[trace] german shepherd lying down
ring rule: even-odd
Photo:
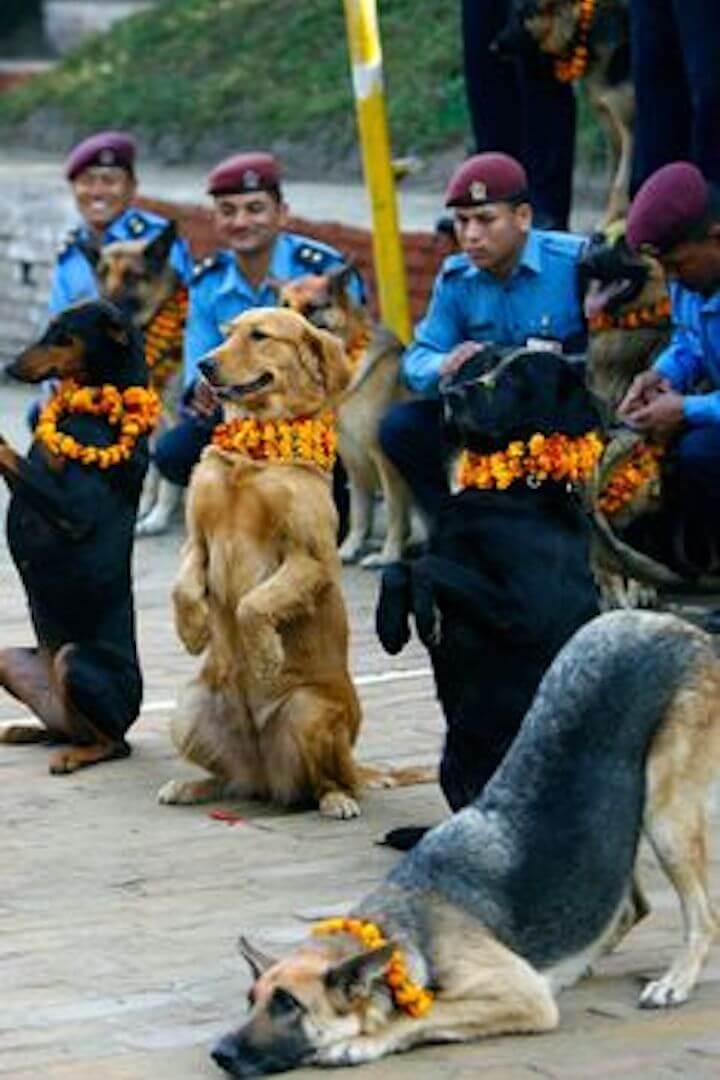
[[[279,285],[279,303],[303,314],[313,325],[337,335],[342,341],[351,364],[351,380],[338,403],[338,442],[339,454],[350,480],[350,528],[339,552],[344,564],[359,561],[366,568],[384,566],[400,558],[410,537],[410,494],[402,478],[380,448],[378,437],[379,422],[391,404],[409,396],[400,384],[400,359],[403,349],[401,342],[385,328],[373,324],[366,309],[355,302],[348,292],[348,278],[353,268],[347,265],[324,274],[310,274]],[[382,489],[387,511],[387,530],[382,550],[364,555],[372,530],[375,492]]]
[[[51,757],[50,772],[63,773],[131,753],[124,736],[138,715],[142,697],[142,678],[137,655],[132,587],[131,562],[137,507],[148,461],[147,437],[141,435],[129,460],[105,470],[50,453],[42,443],[34,442],[27,458],[22,458],[0,438],[0,471],[12,492],[6,528],[10,550],[26,590],[37,646],[0,651],[0,683],[37,716],[44,726],[8,725],[0,729],[0,742],[68,741]],[[68,378],[90,388],[112,384],[120,390],[148,385],[141,337],[108,301],[91,301],[68,308],[53,319],[44,335],[7,368],[9,375],[33,384],[47,378]],[[83,413],[58,419],[59,430],[83,444],[106,447],[116,442],[117,430],[105,417]]]
[[[639,997],[642,1008],[663,1008],[685,1002],[696,983],[718,927],[706,889],[707,834],[705,804],[711,782],[720,775],[720,668],[709,637],[676,617],[644,612],[610,612],[590,622],[567,643],[544,677],[511,751],[478,800],[429,833],[352,912],[353,919],[375,923],[390,944],[363,950],[352,932],[314,936],[284,960],[264,962],[254,950],[250,955],[256,977],[250,995],[250,1015],[239,1028],[221,1039],[211,1051],[216,1062],[233,1077],[254,1077],[310,1064],[356,1065],[425,1043],[471,1040],[491,1035],[548,1031],[558,1025],[557,991],[570,985],[633,924],[638,913],[632,898],[633,872],[640,835],[644,832],[682,903],[686,939],[667,972],[647,984]],[[388,983],[390,953],[401,952],[413,982],[431,990],[435,1000],[420,1019],[407,1014]]]
[[[579,627],[598,613],[597,595],[589,564],[590,529],[577,495],[562,482],[549,481],[531,486],[521,478],[504,490],[469,487],[445,499],[429,541],[427,555],[385,569],[376,617],[380,642],[391,655],[400,651],[410,638],[409,617],[413,615],[418,635],[428,649],[447,731],[440,769],[440,785],[452,810],[459,810],[479,794],[509,749],[542,676],[560,648]],[[463,366],[441,392],[448,436],[457,445],[482,453],[498,452],[516,440],[529,440],[534,433],[580,436],[597,427],[598,419],[580,375],[563,358],[547,352],[488,348]],[[414,830],[393,830],[386,839],[393,846],[406,846]]]
[[[107,245],[95,254],[95,267],[101,294],[119,307],[139,330],[147,335],[156,316],[169,310],[168,305],[182,288],[182,281],[169,260],[177,235],[175,223],[171,221],[153,240],[124,240]],[[175,330],[159,349],[149,370],[150,384],[160,394],[163,407],[162,420],[156,435],[160,434],[176,423],[182,387],[182,370],[184,321],[170,316],[170,321],[177,323]],[[182,498],[182,489],[163,478],[151,462],[147,475],[138,511],[137,536],[159,535],[166,531]]]

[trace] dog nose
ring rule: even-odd
[[[211,1057],[220,1068],[234,1076],[235,1054],[234,1047],[231,1039],[227,1035],[220,1038],[211,1051]]]
[[[214,375],[215,375],[217,367],[215,360],[209,356],[200,360],[198,364],[198,369],[204,377],[211,380]]]

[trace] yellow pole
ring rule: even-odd
[[[353,83],[365,179],[371,202],[373,234],[373,251],[381,317],[383,321],[405,343],[411,338],[411,325],[399,224],[384,94],[381,47],[378,24],[376,0],[344,0],[345,13],[352,68]]]

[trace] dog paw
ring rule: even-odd
[[[282,672],[285,661],[285,653],[282,638],[267,617],[254,611],[248,606],[239,605],[238,614],[238,632],[243,645],[243,652],[248,665],[258,682],[265,684],[273,683]]]
[[[327,792],[319,801],[319,811],[321,815],[330,818],[346,820],[360,816],[360,807],[353,797],[342,791]]]
[[[22,745],[48,741],[50,737],[48,730],[40,725],[27,725],[10,723],[0,727],[0,744],[13,745]]]
[[[659,979],[649,982],[642,991],[639,1001],[639,1007],[645,1009],[666,1008],[680,1005],[687,1001],[689,996],[689,989],[679,985],[668,974]]]
[[[162,805],[192,805],[213,799],[218,796],[218,786],[216,781],[197,781],[172,779],[164,784],[157,793],[157,802]]]
[[[184,646],[190,655],[197,655],[204,650],[210,640],[209,617],[209,609],[206,602],[185,596],[181,593],[175,592],[173,596],[176,630]]]

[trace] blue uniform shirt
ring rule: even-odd
[[[416,328],[414,341],[405,352],[403,359],[403,377],[410,388],[431,397],[436,395],[441,364],[452,349],[464,341],[492,342],[499,345],[524,345],[530,337],[548,338],[562,342],[568,352],[584,348],[586,333],[577,281],[577,263],[584,239],[566,233],[531,230],[518,263],[508,278],[502,280],[484,270],[475,267],[465,253],[453,254],[446,259],[436,279],[426,315]]]
[[[58,255],[53,275],[49,305],[50,314],[54,314],[66,307],[82,300],[93,299],[98,296],[98,286],[93,268],[82,249],[82,242],[90,240],[90,231],[85,223],[72,230]],[[118,241],[137,239],[154,239],[167,224],[167,219],[148,211],[130,207],[113,220],[106,228],[103,235],[103,245]],[[171,262],[183,282],[188,283],[192,272],[192,261],[185,240],[177,239],[171,251]]]
[[[243,275],[233,251],[221,250],[198,265],[192,279],[189,292],[189,307],[185,339],[185,385],[190,386],[197,378],[197,362],[224,339],[223,327],[244,311],[252,308],[277,305],[277,290],[274,282],[282,282],[312,273],[322,273],[347,261],[338,251],[313,239],[287,232],[281,232],[275,242],[266,279],[255,290]],[[353,275],[349,291],[358,302],[364,301],[364,290],[359,275]]]
[[[670,343],[655,361],[654,368],[667,378],[675,389],[684,394],[684,418],[691,424],[720,424],[720,290],[708,299],[678,283],[671,283],[670,290],[674,330]],[[707,379],[715,389],[703,394],[691,393],[702,379]]]

